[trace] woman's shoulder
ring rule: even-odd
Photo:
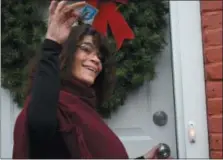
[[[24,124],[27,118],[27,108],[30,101],[30,96],[27,96],[26,100],[25,101],[22,109],[18,115],[15,121],[15,128],[18,126],[20,126]]]

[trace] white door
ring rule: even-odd
[[[175,113],[174,98],[173,89],[172,66],[171,47],[170,30],[169,26],[166,30],[166,40],[167,44],[158,61],[156,68],[156,72],[157,76],[154,80],[150,82],[146,82],[138,91],[129,95],[124,106],[121,106],[117,113],[113,114],[111,119],[105,121],[121,139],[125,146],[130,157],[132,158],[143,155],[151,148],[159,143],[164,143],[168,145],[171,149],[172,157],[177,158],[176,143]],[[155,113],[159,113],[161,112],[167,117],[167,121],[165,125],[160,126],[154,123],[153,117]],[[157,120],[159,119],[162,114],[159,114],[159,116],[156,116]]]
[[[209,159],[208,133],[207,124],[206,103],[203,56],[202,45],[201,26],[200,3],[199,1],[170,1],[170,9],[171,35],[169,27],[167,30],[167,35],[166,40],[169,42],[160,58],[156,68],[157,76],[150,84],[146,83],[141,89],[129,96],[125,104],[117,113],[113,115],[111,119],[106,121],[109,125],[117,134],[121,139],[125,146],[130,157],[133,158],[142,155],[155,145],[158,143],[166,143],[171,149],[172,154],[170,155],[174,158],[198,158]],[[158,111],[163,111],[168,116],[168,121],[166,125],[160,127],[154,124],[153,119],[153,115]],[[194,123],[195,142],[191,143],[188,132],[190,122]],[[191,12],[187,12],[189,8]],[[194,80],[190,80],[192,76]]]

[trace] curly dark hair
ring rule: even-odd
[[[109,46],[108,39],[104,36],[103,36],[95,30],[89,25],[82,25],[78,26],[73,27],[69,36],[67,40],[63,45],[63,48],[61,53],[59,57],[60,61],[61,78],[61,82],[64,80],[68,80],[73,77],[72,72],[73,58],[78,42],[82,41],[84,37],[89,35],[93,36],[93,42],[95,46],[99,49],[100,53],[102,53],[104,58],[104,61],[102,65],[103,66],[102,70],[96,79],[95,82],[92,87],[95,91],[96,96],[97,100],[97,107],[99,107],[107,100],[108,100],[111,95],[114,88],[115,80],[115,66],[113,62],[113,55]],[[36,68],[40,58],[40,54],[37,54],[30,62],[29,64],[30,66],[28,83],[27,94],[31,91],[33,76],[36,70]],[[63,83],[60,84],[63,85]]]

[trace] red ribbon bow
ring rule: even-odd
[[[128,25],[121,13],[117,10],[115,1],[116,2],[127,4],[127,3],[128,0],[115,0],[107,2],[102,2],[98,4],[98,0],[87,0],[87,4],[88,3],[95,7],[99,9],[99,13],[96,16],[92,25],[96,30],[104,35],[108,34],[107,33],[107,25],[109,24],[115,40],[117,44],[117,49],[121,49],[120,48],[122,44],[125,39],[134,39],[134,34],[130,27]]]

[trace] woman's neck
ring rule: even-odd
[[[90,100],[90,105],[93,107],[95,107],[96,101],[96,97],[94,89],[90,86],[86,85],[87,84],[82,82],[84,81],[81,81],[76,78],[73,78],[69,80],[63,80],[62,83],[62,90],[73,94],[74,96],[78,96],[79,97],[84,101],[88,101],[88,104]]]

